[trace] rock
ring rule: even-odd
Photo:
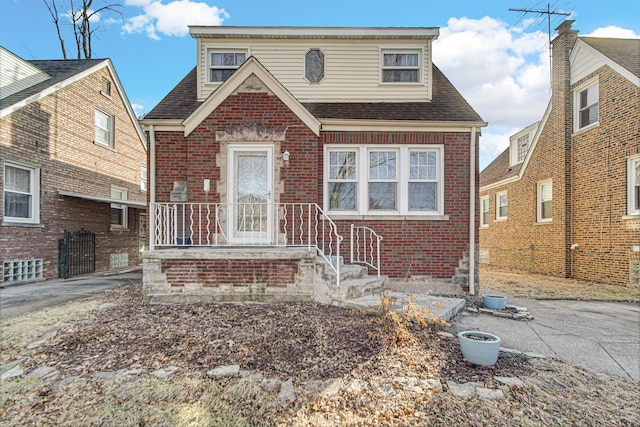
[[[530,316],[528,313],[517,313],[513,315],[513,319],[517,320],[526,319]]]
[[[102,304],[97,308],[100,310],[110,309],[118,306],[117,304],[109,302],[107,302]]]
[[[323,392],[325,388],[325,381],[321,380],[309,380],[305,386],[305,390],[314,394],[319,394]]]
[[[159,378],[169,378],[179,370],[179,368],[174,366],[167,366],[169,367],[159,369],[151,373],[153,375]]]
[[[239,375],[240,368],[239,365],[227,365],[223,366],[220,366],[212,370],[207,372],[207,376],[217,379],[228,377],[231,377]]]
[[[26,359],[22,358],[5,364],[0,364],[0,375],[1,375],[19,365]]]
[[[260,385],[263,389],[268,390],[266,391],[274,392],[278,391],[281,387],[281,382],[279,379],[275,378],[270,378],[272,379],[263,379]]]
[[[466,307],[466,310],[469,312],[473,313],[477,313],[479,312],[478,308],[472,307]]]
[[[57,331],[53,331],[46,334],[39,340],[34,342],[27,345],[27,349],[31,350],[32,349],[39,347],[45,343],[49,340],[57,335]]]
[[[393,397],[400,393],[400,391],[396,388],[394,384],[390,383],[386,383],[381,386],[377,388],[377,393],[386,397]]]
[[[257,383],[261,383],[264,378],[264,376],[261,371],[256,371],[240,370],[239,375],[243,378],[247,379],[248,381]]]
[[[440,380],[421,380],[420,382],[420,386],[425,389],[428,390],[437,390],[438,392],[442,392],[443,388],[442,384]]]
[[[505,385],[509,386],[526,387],[526,383],[525,383],[520,379],[516,377],[505,377],[497,376],[493,378],[498,382]]]
[[[470,383],[458,384],[448,380],[447,385],[450,393],[454,394],[458,397],[467,399],[473,397],[476,393],[476,386],[474,383]]]
[[[498,389],[493,389],[482,387],[480,387],[475,390],[478,396],[478,397],[489,400],[500,400],[504,399],[504,394],[502,390]]]
[[[7,379],[18,377],[22,376],[24,373],[23,369],[22,369],[18,366],[14,366],[14,367],[8,370],[7,370],[0,375],[0,381],[3,381]]]
[[[291,403],[295,402],[297,398],[293,385],[292,379],[288,379],[288,380],[282,383],[277,397],[279,402],[282,407],[288,407]]]
[[[454,335],[450,333],[446,332],[439,331],[441,332],[437,332],[437,335],[446,338],[454,338]]]
[[[324,385],[324,389],[322,392],[323,395],[331,396],[337,394],[340,390],[342,386],[342,382],[340,378],[335,378],[333,379],[329,379],[325,381]]]
[[[351,379],[353,380],[350,380],[346,387],[346,390],[350,393],[359,393],[363,391],[364,389],[368,389],[369,387],[368,383],[365,381],[360,380],[356,379]]]
[[[36,369],[28,374],[28,377],[31,378],[43,380],[45,381],[54,380],[60,375],[60,372],[52,367],[44,366]]]

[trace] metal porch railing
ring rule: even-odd
[[[366,226],[356,226],[351,223],[350,244],[350,263],[356,263],[363,264],[375,270],[379,279],[381,277],[380,244],[383,238],[372,229]]]

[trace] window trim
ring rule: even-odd
[[[303,74],[306,81],[310,84],[320,84],[326,77],[326,53],[322,49],[318,48],[310,48],[304,53],[303,60]],[[317,81],[313,81],[308,78],[307,71],[307,55],[313,51],[319,51],[322,56],[322,77]]]
[[[490,215],[490,197],[488,196],[483,196],[481,197],[480,198],[480,227],[483,228],[487,228],[489,227]],[[487,219],[486,221],[484,220],[485,206],[485,201],[486,203],[486,207]]]
[[[506,191],[496,192],[496,221],[503,221],[507,219],[508,217],[508,192]],[[503,216],[501,215],[500,208],[500,200],[502,196],[507,196],[507,201],[506,205],[507,209],[507,214]]]
[[[100,93],[104,96],[110,99],[111,99],[112,87],[111,79],[110,81],[107,77],[103,77],[102,76]]]
[[[628,158],[627,163],[627,215],[632,216],[640,216],[640,200],[636,200],[634,195],[634,191],[636,186],[640,186],[640,182],[636,182],[636,176],[634,172],[634,164],[640,164],[640,156],[634,156]],[[634,201],[639,205],[637,209],[634,205]]]
[[[213,81],[211,78],[211,73],[212,69],[230,69],[237,70],[250,56],[250,48],[234,47],[206,47],[205,52],[206,57],[205,60],[206,67],[205,74],[205,84],[212,85],[220,85],[227,80],[219,81]],[[232,53],[236,54],[243,53],[245,56],[245,60],[241,63],[234,67],[228,66],[218,66],[214,67],[212,63],[212,53]]]
[[[100,108],[96,108],[94,114],[94,143],[101,146],[113,149],[115,148],[115,116],[112,114]],[[106,143],[97,138],[96,130],[99,129],[104,130],[108,132],[108,137],[109,141]],[[105,129],[98,126],[97,119],[99,114],[100,114],[107,118],[109,129]]]
[[[128,228],[128,208],[126,204],[119,204],[111,203],[110,206],[110,214],[112,209],[118,209],[122,210],[122,222],[118,224],[111,223],[111,216],[110,219],[110,230],[124,230]],[[116,191],[121,192],[122,196],[121,200],[125,201],[128,200],[128,189],[120,186],[112,185],[111,188],[111,198],[116,199],[116,197],[113,197],[113,192]]]
[[[525,159],[527,155],[530,145],[530,133],[525,133],[527,134],[522,135],[516,139],[516,163],[522,163]],[[526,144],[521,144],[521,141],[526,140]],[[527,147],[522,152],[521,147]]]
[[[424,48],[404,46],[381,46],[379,49],[379,85],[424,85]],[[387,54],[418,54],[418,63],[417,67],[408,66],[400,67],[384,66],[384,55]],[[410,70],[417,69],[417,81],[413,82],[390,82],[384,80],[384,69],[403,70]]]
[[[595,78],[589,80],[573,89],[574,113],[574,133],[581,132],[598,126],[600,118],[599,103],[600,100],[599,79]],[[587,91],[596,86],[598,87],[598,99],[596,103],[591,104],[586,107],[586,110],[597,104],[598,114],[598,120],[581,127],[580,124],[580,114],[584,109],[580,109],[580,96],[582,92]]]
[[[40,167],[33,166],[22,163],[10,161],[5,161],[3,165],[3,188],[2,192],[3,202],[3,223],[24,224],[40,224],[40,174],[41,172]],[[7,167],[15,168],[29,171],[30,175],[30,188],[29,193],[31,196],[31,217],[27,218],[19,217],[6,216],[4,205],[7,179],[6,176],[6,171]]]
[[[407,145],[389,144],[379,145],[329,144],[324,146],[323,175],[323,205],[325,212],[342,217],[395,217],[441,217],[445,216],[444,203],[445,175],[444,170],[444,145],[440,144]],[[369,210],[368,196],[369,186],[369,153],[375,151],[397,151],[396,166],[396,210]],[[414,151],[435,151],[437,156],[436,186],[436,210],[409,210],[410,153]],[[330,152],[353,151],[356,157],[356,197],[355,210],[346,211],[342,210],[329,209],[329,184],[335,180],[329,180]]]
[[[553,183],[552,179],[547,179],[537,183],[537,210],[536,208],[537,214],[537,223],[546,223],[553,222]],[[543,194],[543,186],[547,184],[551,186],[551,198],[550,200],[552,204],[552,208],[551,217],[547,218],[543,218],[543,202],[542,198]]]

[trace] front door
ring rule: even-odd
[[[237,146],[229,148],[229,176],[230,190],[229,195],[228,218],[229,234],[231,243],[246,244],[271,244],[272,230],[272,188],[273,152],[271,146],[253,146],[249,147]]]

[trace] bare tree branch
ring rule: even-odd
[[[42,0],[49,12],[51,16],[52,21],[56,28],[58,38],[60,43],[62,54],[64,59],[67,59],[67,54],[64,40],[61,33],[59,19],[59,15],[57,10],[57,6],[55,0],[51,0],[50,4],[47,0]]]

